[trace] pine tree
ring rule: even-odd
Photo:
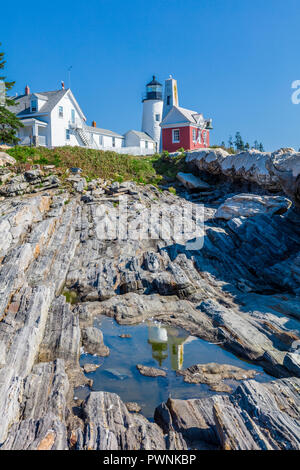
[[[248,142],[246,142],[245,146],[245,150],[249,150],[250,148],[250,146]]]
[[[264,152],[264,147],[262,143],[260,143],[258,149],[262,152]]]
[[[224,141],[221,142],[221,147],[225,148],[226,146]]]
[[[237,132],[235,136],[235,141],[234,143],[237,151],[243,151],[245,148],[245,146],[242,138],[240,132]]]
[[[258,150],[259,148],[259,144],[257,140],[255,140],[254,145],[254,149]]]
[[[230,134],[228,142],[228,146],[229,148],[233,148],[234,146],[233,139],[232,141],[232,137]]]
[[[19,140],[16,136],[16,133],[23,125],[15,115],[15,114],[7,109],[15,104],[14,100],[7,96],[7,92],[13,88],[15,82],[11,81],[5,81],[5,76],[0,76],[0,81],[4,82],[5,94],[4,99],[4,103],[0,102],[0,143],[3,143],[11,145],[17,144]],[[0,51],[0,70],[4,69],[6,61],[4,59],[4,53]]]

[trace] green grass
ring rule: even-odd
[[[45,165],[54,165],[58,168],[65,170],[72,167],[79,167],[83,169],[83,174],[89,181],[94,178],[102,178],[108,180],[121,182],[131,180],[144,184],[150,183],[158,185],[164,177],[175,179],[178,171],[184,171],[185,163],[183,154],[175,158],[171,158],[165,154],[162,155],[158,154],[148,157],[141,157],[124,154],[119,154],[115,152],[89,149],[78,147],[59,147],[52,149],[17,146],[6,151],[16,159],[20,168],[26,163]]]

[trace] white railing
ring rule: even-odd
[[[34,144],[34,140],[33,137],[27,136],[25,137],[21,137],[19,143],[18,141],[18,145],[25,146],[30,146]],[[37,136],[37,145],[42,146],[47,146],[47,141],[46,136]]]
[[[38,136],[38,145],[42,146],[46,146],[46,136]]]
[[[75,121],[71,120],[69,122],[69,128],[72,129],[82,129],[83,125],[81,120],[77,119],[73,120]]]
[[[27,137],[21,137],[19,143],[18,141],[18,145],[30,146],[31,144],[31,137],[29,136],[25,136]]]

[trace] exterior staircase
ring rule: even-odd
[[[84,130],[85,129],[79,128],[77,128],[77,132],[85,146],[89,146],[90,142],[89,136],[87,134]]]

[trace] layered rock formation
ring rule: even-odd
[[[60,186],[51,188],[33,184],[37,175],[18,174],[20,181],[25,178],[26,187],[17,190],[23,194],[2,190],[3,198],[0,204],[0,444],[3,449],[169,449],[204,448],[300,448],[298,398],[300,370],[297,349],[299,339],[300,249],[300,216],[294,206],[284,205],[286,211],[256,211],[247,215],[235,212],[229,221],[215,216],[218,208],[226,203],[226,187],[222,181],[214,188],[215,202],[204,203],[203,249],[195,251],[178,242],[172,233],[181,209],[198,207],[198,202],[183,190],[178,196],[156,188],[132,183],[112,184],[95,179],[85,190],[75,180],[73,194]],[[214,342],[246,359],[260,364],[273,375],[282,379],[266,384],[244,380],[234,394],[199,400],[170,401],[155,412],[156,423],[151,423],[139,413],[131,414],[117,395],[105,392],[91,392],[84,403],[74,399],[74,387],[90,383],[79,364],[80,347],[89,348],[93,354],[106,355],[109,351],[100,332],[93,329],[93,319],[98,314],[105,314],[124,324],[133,324],[152,318],[183,327],[192,334]],[[108,239],[105,232],[114,213],[118,221],[124,214],[118,211],[118,196],[122,194],[128,197],[127,213],[133,234],[140,230],[143,211],[152,207],[169,214],[169,237],[155,229],[155,236],[127,238],[112,230]],[[76,304],[66,302],[68,292],[75,293]],[[279,177],[273,174],[272,184],[279,185]]]
[[[185,161],[200,170],[216,175],[222,175],[230,178],[233,180],[242,180],[250,183],[254,183],[266,189],[273,191],[278,191],[283,190],[287,195],[293,199],[298,206],[300,205],[300,153],[295,152],[293,148],[281,149],[272,153],[252,150],[231,155],[219,147],[218,149],[207,149],[199,151],[188,152]]]

